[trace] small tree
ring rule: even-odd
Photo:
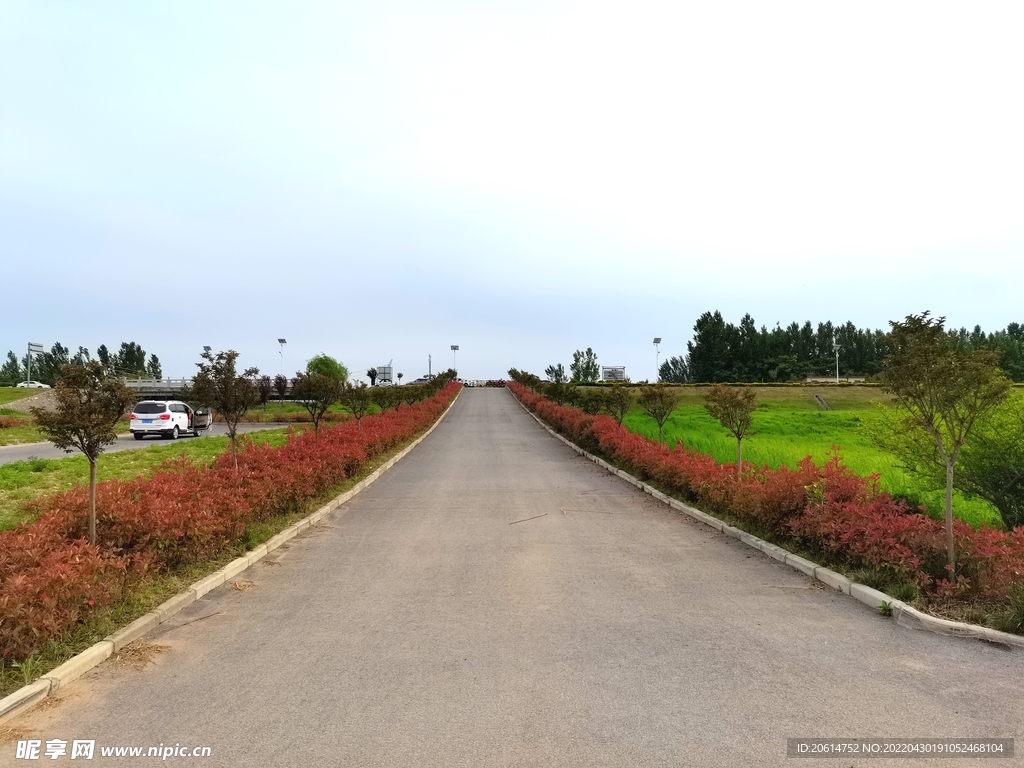
[[[372,367],[367,370],[366,374],[370,381],[370,387],[375,386],[376,379],[378,374],[376,368]]]
[[[400,392],[394,388],[389,386],[383,386],[379,387],[375,387],[371,395],[371,400],[373,404],[377,405],[381,412],[385,412],[390,408],[394,407],[399,402]]]
[[[274,389],[273,381],[268,375],[263,375],[259,377],[258,382],[259,397],[265,413],[266,412],[269,399]]]
[[[573,353],[573,362],[570,366],[571,377],[572,381],[587,383],[597,382],[599,375],[599,370],[597,362],[597,356],[589,346],[585,352],[578,350]]]
[[[76,449],[84,454],[89,462],[89,509],[88,532],[90,544],[96,545],[96,477],[98,457],[107,446],[117,441],[115,426],[135,401],[134,393],[116,380],[105,377],[104,367],[96,360],[80,365],[63,365],[54,388],[56,408],[52,411],[34,407],[30,409],[42,432],[59,448],[69,453]]]
[[[751,434],[752,416],[755,406],[756,393],[752,388],[742,387],[731,387],[719,384],[709,387],[704,394],[704,406],[708,413],[732,434],[737,439],[737,478],[742,474],[742,440]]]
[[[198,402],[209,407],[221,415],[227,427],[231,446],[233,466],[237,470],[237,425],[249,410],[259,402],[259,389],[257,384],[258,368],[250,368],[239,374],[235,365],[240,353],[230,350],[215,353],[204,351],[201,356],[203,362],[197,363],[199,370],[193,380],[191,395]]]
[[[399,381],[399,384],[401,384],[401,381],[404,375],[404,374],[400,372],[396,374]]]
[[[274,388],[277,392],[280,400],[284,399],[288,391],[289,385],[289,381],[287,377],[282,374],[278,374],[273,379]]]
[[[562,364],[558,362],[558,364],[548,366],[545,370],[545,374],[548,378],[550,382],[558,384],[563,383],[567,381],[565,370]]]
[[[624,419],[634,404],[635,396],[633,390],[620,382],[616,382],[607,392],[604,405],[606,412],[621,426]]]
[[[344,383],[348,381],[348,370],[344,365],[332,357],[322,353],[308,360],[306,368],[306,372],[310,374],[317,373],[333,377]]]
[[[318,447],[318,437],[319,425],[329,408],[343,398],[345,391],[345,384],[339,377],[316,372],[296,373],[295,383],[293,389],[293,397],[300,401],[311,417],[314,428],[314,442]]]
[[[657,384],[641,387],[638,403],[645,412],[657,422],[659,430],[659,441],[664,443],[663,427],[671,413],[675,408],[678,402],[678,393],[663,384]]]
[[[347,385],[344,390],[344,394],[342,401],[352,414],[357,422],[357,429],[361,430],[361,419],[367,414],[371,400],[371,396],[370,389],[365,384],[361,383],[357,385]]]
[[[890,322],[891,329],[884,339],[891,354],[883,360],[882,388],[894,396],[904,431],[921,431],[928,436],[944,466],[946,483],[945,518],[948,568],[955,569],[956,557],[952,523],[952,501],[955,469],[963,448],[980,418],[1004,401],[1009,395],[1011,384],[997,369],[999,352],[990,350],[965,351],[957,349],[944,329],[944,317],[932,318],[928,311],[918,315],[910,315],[902,322]]]
[[[597,415],[602,411],[605,405],[605,391],[596,387],[581,388],[577,397],[580,408],[586,413],[590,415]]]

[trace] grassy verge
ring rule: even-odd
[[[840,447],[840,454],[848,467],[861,476],[879,475],[881,486],[894,496],[907,499],[914,505],[925,505],[931,515],[940,515],[944,507],[944,489],[922,488],[918,479],[898,466],[893,457],[877,448],[867,436],[876,415],[870,401],[885,397],[878,389],[851,389],[758,389],[758,402],[754,417],[754,435],[744,440],[744,461],[769,467],[794,466],[808,455],[821,465],[834,445]],[[685,446],[712,456],[720,463],[736,462],[736,441],[703,408],[700,389],[681,389],[680,406],[673,412],[664,428],[665,437],[670,446],[681,441]],[[998,511],[983,499],[968,499],[957,492],[954,502],[954,514],[975,527],[985,524],[995,528],[1003,528]],[[658,431],[655,421],[636,408],[623,422],[630,431],[657,439]],[[833,410],[825,411],[813,398],[816,393],[824,397]]]
[[[83,455],[74,455],[61,459],[32,459],[0,465],[0,530],[14,528],[19,522],[30,522],[35,514],[25,507],[33,500],[88,483],[89,464]],[[140,449],[122,451],[101,456],[98,463],[98,480],[121,479],[132,479],[140,475],[149,476],[167,460],[183,455],[193,462],[208,464],[227,449],[229,439],[225,436],[196,438]],[[287,427],[277,430],[266,430],[250,433],[247,437],[255,442],[278,446],[286,441]]]
[[[258,546],[299,520],[307,516],[332,498],[350,489],[419,437],[421,432],[390,451],[367,462],[360,472],[318,498],[310,501],[304,510],[290,515],[276,517],[264,523],[247,527],[244,541],[216,557],[195,563],[172,573],[158,573],[127,590],[123,597],[108,608],[94,613],[77,628],[50,642],[44,649],[21,664],[0,666],[0,698],[39,677],[110,634],[152,610],[166,600],[183,591],[192,583]],[[204,440],[226,440],[226,438],[205,438]]]
[[[0,406],[38,394],[48,390],[11,387],[0,387]]]

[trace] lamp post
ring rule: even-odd
[[[456,354],[459,349],[459,345],[451,345],[451,349],[453,352],[453,370],[457,371],[456,358]]]
[[[660,380],[660,374],[659,363],[660,351],[659,346],[662,340],[661,337],[655,337],[653,340],[656,350],[656,382]]]
[[[834,350],[836,359],[836,383],[839,384],[839,352],[842,346],[837,344],[835,335],[833,341],[834,346]]]
[[[283,348],[287,341],[283,338],[279,338],[278,341],[280,348],[281,369],[281,373],[283,376]]]

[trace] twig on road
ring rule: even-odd
[[[527,521],[539,518],[547,515],[549,513],[543,513],[543,514],[527,518],[520,520],[510,522],[509,525]]]

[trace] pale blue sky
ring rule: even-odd
[[[1020,288],[1024,267],[1024,7],[1019,3],[577,3],[543,2],[205,3],[3,2],[0,12],[0,354],[32,341],[94,347],[133,339],[161,356],[166,375],[190,375],[202,345],[240,350],[243,363],[279,372],[278,336],[288,338],[284,363],[289,375],[321,350],[359,372],[392,359],[409,379],[427,371],[427,355],[446,368],[458,343],[460,373],[471,378],[501,377],[510,365],[537,371],[591,345],[603,364],[624,364],[633,380],[654,376],[653,336],[663,336],[662,355],[682,353],[698,313],[718,308],[733,322],[748,310],[759,323],[831,320],[875,327],[923,309],[990,330],[1024,319]]]

